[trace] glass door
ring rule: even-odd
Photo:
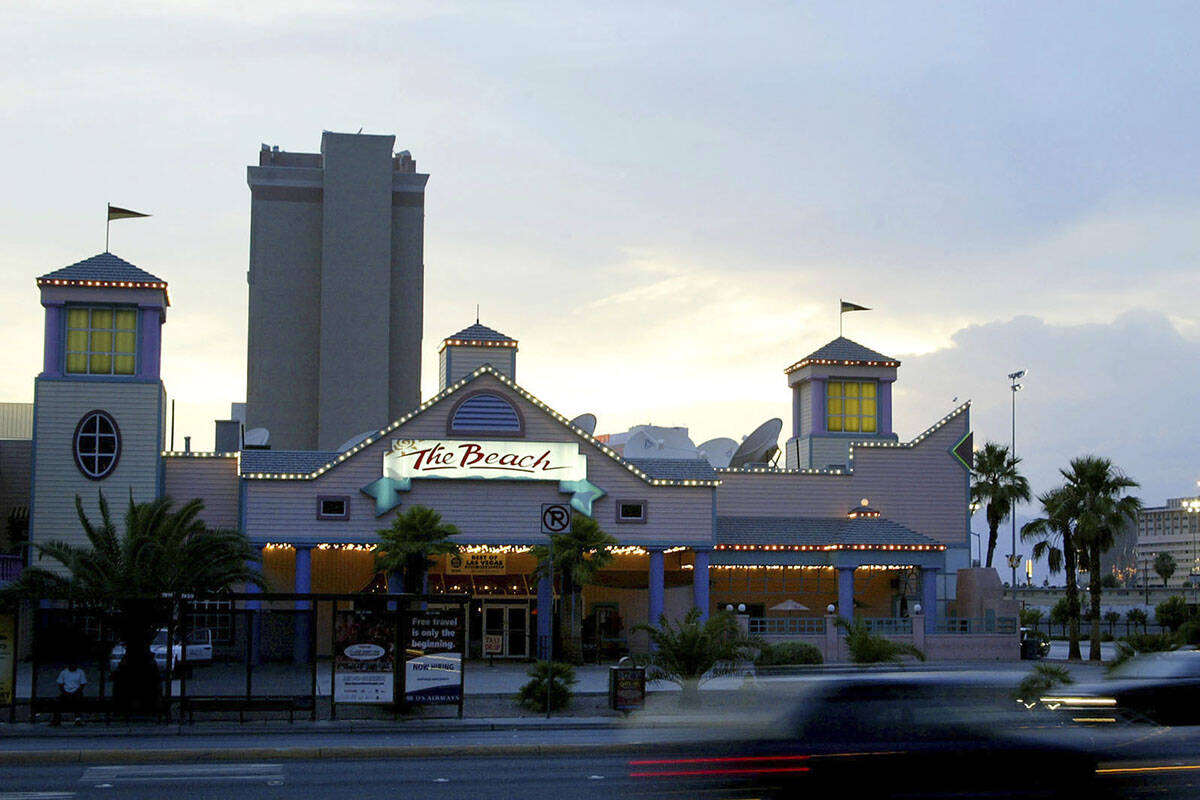
[[[528,636],[528,625],[529,609],[527,605],[511,606],[507,608],[506,645],[506,657],[523,658],[528,656],[529,641]]]

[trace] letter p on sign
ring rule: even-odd
[[[541,521],[541,533],[546,534],[554,534],[566,532],[570,527],[572,510],[569,504],[554,503],[556,504],[542,504]]]

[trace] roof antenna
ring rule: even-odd
[[[480,316],[479,311],[479,304],[477,304],[476,324],[479,324],[480,321],[479,316]]]

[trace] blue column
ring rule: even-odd
[[[651,550],[649,554],[648,595],[648,623],[657,627],[664,610],[664,563],[662,550]]]
[[[553,584],[549,576],[545,575],[539,578],[537,589],[537,624],[538,646],[538,658],[542,660],[551,660],[553,639]]]
[[[936,631],[937,617],[937,581],[938,567],[923,567],[920,571],[921,580],[922,608],[925,620],[925,630],[927,634],[932,634]]]
[[[297,611],[295,628],[294,659],[295,663],[307,663],[310,659],[310,631],[309,616],[306,612],[312,605],[307,601],[299,600],[294,604]],[[298,594],[306,594],[311,592],[311,546],[296,545],[295,550],[295,565],[294,592]]]
[[[838,567],[838,601],[837,614],[852,622],[854,618],[853,598],[854,594],[854,567]]]
[[[249,613],[247,617],[248,623],[247,634],[250,641],[250,652],[249,657],[252,664],[260,664],[260,616],[261,602],[257,600],[246,600],[245,607]],[[246,563],[247,569],[257,572],[261,572],[261,561],[250,561]],[[256,585],[252,583],[246,585],[246,592],[256,594],[262,590]]]
[[[706,550],[694,550],[693,586],[693,599],[694,607],[700,610],[701,620],[708,620],[710,604],[709,590],[710,586],[709,577],[709,568],[710,552]]]

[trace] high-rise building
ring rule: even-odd
[[[1200,498],[1168,498],[1164,506],[1143,508],[1139,511],[1137,523],[1136,566],[1151,586],[1164,584],[1162,580],[1154,571],[1155,560],[1159,553],[1167,553],[1174,559],[1175,571],[1165,584],[1169,586],[1190,586],[1193,575],[1200,575],[1200,551],[1197,546],[1200,541]]]
[[[248,167],[251,204],[247,397],[246,426],[268,428],[273,450],[332,450],[364,430],[378,428],[419,405],[423,304],[423,227],[426,174],[418,174],[409,152],[393,153],[395,136],[323,133],[320,153],[290,153],[263,144],[258,165]]]

